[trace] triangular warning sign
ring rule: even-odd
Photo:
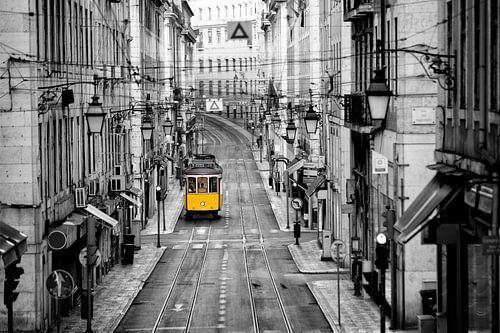
[[[215,102],[217,101],[213,101],[211,106],[210,106],[209,110],[219,110],[219,107],[217,103]]]
[[[230,38],[233,39],[243,39],[248,38],[248,35],[243,28],[241,24],[242,23],[238,23],[233,33]]]

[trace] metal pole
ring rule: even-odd
[[[381,269],[380,272],[381,279],[380,286],[380,296],[381,294],[380,301],[380,333],[385,333],[385,311],[384,307],[385,295],[385,269]]]
[[[290,184],[288,172],[285,169],[284,173],[284,177],[286,185],[286,190],[285,188],[286,196],[286,223],[287,221],[286,228],[288,229],[290,228],[289,221],[290,220],[289,213],[290,205],[289,200],[289,196]]]
[[[92,333],[92,301],[91,297],[92,273],[92,266],[91,253],[92,249],[91,249],[93,241],[93,235],[90,233],[94,231],[91,225],[93,222],[93,218],[88,216],[87,221],[87,256],[86,260],[87,266],[86,264],[87,276],[87,324],[86,333]]]
[[[339,269],[340,257],[339,249],[341,245],[342,244],[338,244],[336,245],[337,251],[337,282],[338,308],[338,323],[340,327],[341,325],[341,317],[340,298],[340,273]]]
[[[161,204],[161,201],[159,200],[157,200],[158,211],[157,214],[157,247],[159,248],[161,247],[160,240],[160,213],[159,209]]]
[[[163,199],[162,201],[162,205],[163,221],[163,231],[166,231],[166,227],[165,214],[165,203]]]
[[[499,308],[499,297],[498,293],[499,285],[499,258],[497,254],[492,257],[492,286],[491,290],[492,302],[492,332],[498,332],[499,328],[499,322],[498,318]],[[492,227],[491,236],[498,236],[499,203],[498,204],[500,188],[499,179],[499,175],[497,171],[492,172],[493,182],[493,196],[492,219]]]

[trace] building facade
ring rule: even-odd
[[[120,196],[118,190],[125,186],[131,171],[128,113],[129,99],[129,2],[113,3],[106,1],[25,1],[24,3],[4,0],[0,5],[6,23],[0,32],[0,39],[5,48],[1,55],[2,71],[10,75],[2,76],[1,119],[1,170],[0,219],[27,235],[28,248],[19,265],[25,270],[18,288],[20,294],[14,305],[15,330],[43,331],[53,324],[55,316],[55,302],[44,285],[52,270],[61,269],[69,271],[79,291],[61,302],[61,314],[67,313],[78,302],[82,289],[86,289],[85,270],[78,261],[79,252],[86,244],[86,217],[92,215],[97,218],[96,238],[102,261],[93,271],[93,280],[96,284],[120,259],[121,235],[126,232],[131,212]],[[85,117],[89,104],[97,101],[102,104],[106,118],[101,134],[89,135]],[[0,307],[0,322],[6,322],[6,309]],[[20,8],[15,13],[10,8]]]

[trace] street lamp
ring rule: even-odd
[[[91,292],[92,276],[92,266],[90,260],[90,255],[93,251],[92,247],[95,247],[95,243],[92,225],[93,218],[87,219],[87,326],[86,333],[93,333],[91,325],[92,319],[92,296]],[[106,114],[102,108],[102,104],[98,102],[99,98],[98,96],[94,95],[86,113],[85,114],[87,121],[89,134],[93,135],[96,134],[101,134]]]
[[[191,120],[192,112],[191,108],[187,108],[186,113],[186,117],[189,121],[190,118]]]
[[[273,115],[271,120],[274,128],[276,130],[280,127],[281,121],[281,119],[277,111],[275,111],[274,115]]]
[[[305,125],[307,134],[312,134],[316,132],[317,125],[320,119],[320,115],[314,111],[313,106],[311,105],[308,110],[304,118]]]
[[[162,126],[163,126],[164,134],[167,135],[171,135],[172,133],[173,125],[169,117],[167,117],[164,122]]]
[[[373,72],[375,72],[375,76],[372,80],[369,86],[365,91],[367,97],[369,110],[371,115],[371,120],[384,120],[386,116],[387,111],[390,98],[393,94],[389,89],[386,82],[385,73],[385,69],[378,69]]]
[[[179,116],[176,120],[177,129],[178,128],[182,128],[183,124],[183,120],[182,116]]]
[[[88,128],[89,133],[94,134],[100,134],[102,130],[103,125],[106,114],[102,107],[102,103],[99,102],[99,97],[95,95],[92,97],[92,101],[89,105],[85,116],[87,120]]]
[[[286,141],[290,144],[292,144],[295,140],[297,128],[294,123],[293,119],[289,119],[289,121],[286,128]]]
[[[153,123],[149,120],[143,120],[142,127],[141,125],[141,130],[144,140],[151,140],[154,127],[153,128]]]

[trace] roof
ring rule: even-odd
[[[222,173],[222,169],[220,168],[206,168],[200,167],[202,168],[189,168],[184,170],[184,174],[187,175],[221,175]]]

